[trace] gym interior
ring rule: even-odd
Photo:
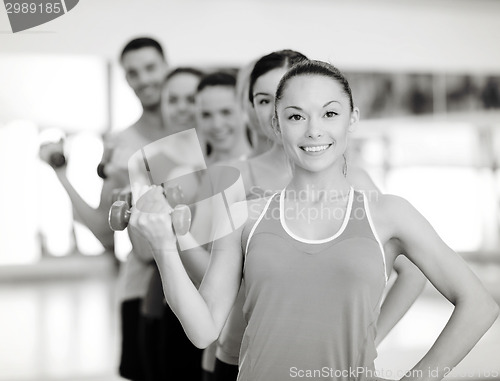
[[[116,294],[118,269],[132,246],[125,231],[115,233],[115,252],[107,252],[88,229],[74,219],[71,202],[49,166],[38,158],[39,144],[64,138],[70,181],[89,205],[97,208],[102,180],[95,173],[103,152],[102,134],[121,130],[137,120],[141,107],[125,80],[118,56],[125,41],[138,35],[152,35],[163,43],[171,67],[189,65],[208,70],[219,68],[235,70],[259,56],[278,49],[289,48],[335,64],[347,74],[362,118],[353,136],[351,151],[383,191],[405,197],[421,211],[448,245],[461,255],[499,304],[500,300],[500,109],[500,0],[374,1],[279,0],[153,1],[85,0],[59,19],[22,32],[12,34],[6,12],[0,11],[0,297],[0,381],[118,381],[119,324]],[[415,303],[378,348],[377,366],[398,378],[426,353],[449,318],[454,307],[429,282]],[[451,380],[500,380],[500,323],[498,319],[463,361],[446,377]]]

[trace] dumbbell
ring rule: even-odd
[[[105,171],[105,167],[109,162],[111,158],[113,152],[113,148],[111,145],[107,144],[104,151],[104,155],[100,163],[98,164],[97,169],[97,173],[100,178],[105,179],[107,178],[107,175]]]
[[[63,143],[62,139],[57,142],[46,143],[41,145],[39,154],[41,159],[49,164],[52,168],[57,169],[62,167],[66,165],[66,159],[64,154]],[[46,148],[47,152],[43,152]]]
[[[178,185],[164,187],[164,191],[163,193],[170,205],[174,208],[171,214],[171,217],[174,230],[178,235],[185,235],[189,230],[191,222],[191,212],[188,206],[184,204],[184,197],[182,191]],[[114,202],[110,209],[108,221],[110,226],[113,231],[120,231],[125,229],[128,225],[130,219],[131,211],[130,212],[131,205],[128,200],[123,199],[119,199]]]
[[[112,191],[112,194],[111,199],[113,204],[117,201],[126,201],[129,206],[133,205],[132,204],[132,192],[127,188],[128,189],[117,188]]]
[[[174,186],[163,186],[164,190],[164,194],[169,204],[173,209],[171,216],[173,228],[176,234],[181,236],[187,234],[190,228],[191,224],[191,211],[189,207],[185,203],[185,198],[181,188],[178,184]]]
[[[104,170],[106,163],[100,162],[97,167],[97,173],[100,178],[105,179],[107,178],[107,176]]]
[[[114,189],[112,193],[112,205],[110,209],[108,218],[110,227],[114,231],[122,231],[127,227],[130,216],[130,210],[132,203],[132,194],[130,190],[124,190],[120,188],[118,189]]]

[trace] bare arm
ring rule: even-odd
[[[212,231],[212,227],[216,225],[213,220],[213,207],[210,202],[205,202],[195,207],[193,215],[190,230],[186,235],[177,237],[180,249],[181,260],[194,284],[199,286],[208,267],[210,258],[210,245],[205,243],[207,237],[213,237]],[[207,172],[200,180],[199,186],[197,188],[196,200],[208,200],[214,193],[211,177],[207,175],[213,172]]]
[[[204,244],[207,240],[202,240],[203,246],[196,241],[202,237],[210,236],[209,242],[213,242],[213,234],[212,227],[217,226],[226,219],[225,212],[220,215],[219,207],[216,200],[211,203],[204,203],[198,206],[194,214],[190,232],[183,236],[178,237],[179,247],[190,247],[190,249],[184,250],[180,253],[182,262],[195,285],[199,285],[208,267],[210,258],[211,244]],[[233,167],[239,170],[243,178],[246,176],[247,166],[242,165],[242,161],[238,160],[234,160],[227,163],[224,162],[215,164],[206,176],[202,177],[198,190],[197,200],[208,198],[220,191],[226,190],[228,183],[224,177],[228,172],[213,170],[215,168]],[[245,198],[245,194],[239,194],[241,199]],[[236,200],[231,200],[232,204]]]
[[[186,235],[178,238],[179,242],[182,241],[190,246],[196,246],[191,249],[180,251],[181,260],[186,269],[187,272],[193,282],[196,286],[200,285],[209,264],[210,258],[210,253],[208,248],[204,246],[199,246],[192,234],[188,232]]]
[[[178,238],[178,242],[182,241],[189,244],[191,246],[197,246],[190,249],[182,251],[177,244],[177,248],[181,261],[184,266],[189,277],[196,287],[199,287],[206,271],[210,260],[210,253],[205,247],[199,246],[189,231],[187,234]],[[128,232],[131,242],[133,246],[135,255],[143,262],[152,262],[155,260],[154,255],[154,251],[149,242],[140,232],[129,225]]]
[[[394,196],[385,196],[385,200],[377,205],[378,210],[377,214],[383,218],[389,218],[391,222],[385,224],[391,228],[385,230],[385,238],[393,236],[400,240],[406,256],[419,267],[424,274],[442,295],[446,297],[455,307],[449,320],[434,344],[421,360],[417,363],[409,374],[415,375],[421,372],[420,380],[440,380],[464,358],[489,328],[497,317],[499,308],[476,276],[469,268],[463,259],[446,245],[437,234],[425,218],[406,201]],[[438,369],[438,375],[429,374],[429,369]],[[413,379],[409,376],[402,379]]]
[[[426,283],[426,279],[417,267],[401,254],[396,260],[393,267],[397,274],[397,277],[388,292],[383,302],[377,324],[377,335],[375,343],[378,346],[388,334],[407,312],[421,293]],[[399,250],[391,241],[389,246],[394,245],[393,247],[383,246],[386,253],[390,250]]]
[[[115,188],[121,188],[128,184],[128,177],[126,169],[121,169],[114,165],[108,165],[106,169],[106,174],[108,177],[103,183],[101,191],[99,207],[95,208],[91,207],[81,196],[73,186],[67,176],[67,166],[57,167],[52,165],[49,159],[51,154],[54,150],[54,144],[41,145],[39,153],[40,158],[49,164],[54,170],[58,179],[64,188],[68,195],[72,204],[74,219],[86,226],[107,250],[113,250],[114,246],[114,235],[108,224],[108,215],[111,204],[112,193]],[[103,157],[108,156],[106,149],[103,153]]]
[[[396,260],[393,267],[397,274],[397,278],[387,293],[382,305],[377,325],[377,335],[375,343],[378,347],[380,343],[408,311],[422,291],[426,283],[426,279],[422,274],[419,269],[404,256],[400,256]],[[367,172],[359,167],[352,167],[348,173],[348,179],[355,188],[364,191],[369,199],[376,200],[382,194],[379,188],[375,184]],[[387,255],[391,252],[394,257],[400,254],[403,250],[396,240],[391,240],[383,247]]]
[[[214,243],[208,268],[199,290],[195,286],[189,277],[180,258],[175,241],[175,236],[172,231],[169,213],[170,208],[166,202],[159,187],[155,187],[141,198],[134,209],[131,218],[130,225],[138,229],[147,237],[153,248],[155,257],[162,280],[163,288],[168,304],[179,319],[187,335],[194,345],[200,348],[206,347],[217,339],[230,312],[240,286],[242,266],[241,243],[241,228]]]
[[[67,178],[65,167],[55,170],[58,178],[68,195],[70,199],[78,221],[85,225],[94,235],[107,250],[113,250],[114,244],[114,235],[108,224],[108,219],[109,209],[111,205],[111,198],[113,189],[123,187],[125,184],[119,184],[115,179],[111,178],[104,181],[101,193],[99,206],[96,208],[91,207],[81,196],[76,190]]]

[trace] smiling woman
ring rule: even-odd
[[[174,70],[167,75],[164,85],[162,95],[162,107],[163,119],[168,126],[174,129],[173,131],[184,131],[188,129],[196,127],[195,106],[195,98],[196,88],[203,74],[202,72],[196,69],[188,67],[181,67]]]
[[[359,110],[353,106],[352,94],[348,83],[340,73],[336,74],[335,84],[329,87],[324,86],[325,76],[329,73],[325,70],[316,70],[313,77],[302,76],[293,79],[286,85],[290,87],[284,96],[285,81],[281,83],[277,90],[276,96],[274,126],[278,133],[281,133],[284,148],[287,155],[294,162],[302,163],[301,168],[307,160],[312,165],[328,166],[333,165],[341,166],[341,172],[344,173],[345,158],[344,154],[347,147],[348,133],[353,131],[355,125],[359,119]],[[278,111],[281,103],[286,103],[287,105],[278,118]],[[313,102],[318,98],[327,100],[324,104],[317,105]],[[321,160],[309,160],[312,158],[321,156]],[[348,128],[344,128],[346,124]]]
[[[290,380],[296,377],[293,369],[334,369],[339,375],[321,374],[319,379],[360,380],[376,378],[376,324],[389,273],[400,251],[384,249],[394,237],[401,242],[404,253],[455,307],[450,319],[432,347],[403,379],[409,379],[430,369],[437,370],[425,379],[438,381],[469,352],[498,316],[498,307],[470,269],[440,238],[421,214],[405,200],[395,196],[378,194],[372,199],[352,187],[344,173],[344,156],[350,132],[358,120],[358,111],[353,105],[349,84],[336,68],[324,62],[306,60],[293,66],[281,79],[276,95],[274,125],[293,167],[293,178],[283,191],[268,198],[240,204],[242,215],[249,214],[246,223],[233,233],[214,242],[210,263],[200,287],[194,287],[181,262],[166,205],[160,189],[153,189],[139,200],[131,218],[131,224],[142,231],[154,249],[167,301],[181,322],[187,335],[196,346],[205,347],[218,339],[235,300],[243,278],[245,283],[244,313],[248,324],[241,345],[238,380]],[[323,210],[342,212],[324,214]]]

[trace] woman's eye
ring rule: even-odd
[[[338,116],[338,114],[332,111],[328,111],[325,113],[325,117],[328,118],[332,118],[336,116],[337,114]]]
[[[169,97],[168,99],[168,103],[173,104],[177,103],[178,100],[177,97]]]
[[[263,99],[259,101],[258,104],[260,105],[264,105],[269,104],[269,100],[265,99]]]
[[[297,114],[292,114],[294,115],[289,116],[288,120],[289,118],[289,120],[298,121],[302,119],[303,119],[301,115]]]

